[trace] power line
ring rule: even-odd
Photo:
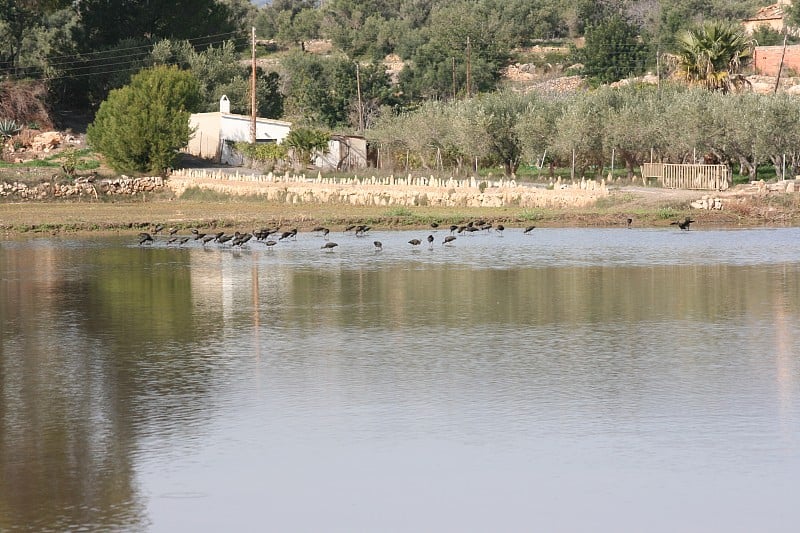
[[[47,65],[25,65],[0,69],[0,75],[12,75],[20,71],[35,71],[50,68],[59,71],[57,76],[39,76],[35,79],[50,80],[108,74],[123,72],[134,67],[147,57],[158,43],[92,52],[85,54],[71,54],[54,57],[68,60]],[[202,36],[189,39],[183,39],[177,42],[188,42],[194,46],[201,45],[211,46],[231,41],[237,44],[243,42],[246,38],[241,31]],[[116,67],[122,65],[129,65],[129,69],[118,69],[107,70],[107,67]],[[94,68],[99,69],[94,72],[83,72]],[[125,56],[126,61],[115,61]],[[224,36],[233,36],[233,38],[220,39]]]
[[[146,44],[123,48],[114,48],[79,54],[67,54],[59,56],[52,56],[47,59],[56,59],[74,57],[82,57],[112,53],[114,53],[144,48],[151,48],[154,44]],[[185,39],[180,39],[177,41],[186,41],[190,42],[206,39],[239,34],[243,36],[247,36],[244,30],[238,30],[236,31],[213,34]],[[163,38],[162,40],[171,40],[173,39]]]

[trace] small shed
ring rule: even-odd
[[[333,135],[328,144],[328,152],[324,154],[317,154],[314,159],[314,165],[319,168],[325,170],[348,170],[356,168],[365,168],[367,165],[367,146],[366,139],[362,136]]]
[[[251,117],[243,115],[229,113],[230,105],[227,97],[223,95],[220,101],[220,111],[214,112],[192,114],[189,119],[190,127],[194,129],[186,150],[190,154],[224,164],[239,165],[243,163],[240,156],[234,153],[232,145],[237,142],[251,142]],[[289,133],[291,126],[291,122],[261,118],[256,118],[256,143],[281,143]]]

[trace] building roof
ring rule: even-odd
[[[250,116],[230,113],[224,113],[217,111],[215,112],[197,113],[193,113],[192,116],[206,116],[208,117],[213,116],[230,118],[236,120],[252,121]],[[260,117],[256,117],[256,121],[259,123],[281,125],[291,127],[292,123],[290,122],[273,119],[264,118]]]
[[[760,8],[753,17],[745,19],[745,21],[762,21],[779,19],[783,19],[785,15],[783,8],[783,4],[779,3],[778,3]]]

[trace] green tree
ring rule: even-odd
[[[752,57],[752,40],[745,36],[741,28],[729,23],[707,22],[698,28],[686,31],[679,36],[678,67],[679,76],[691,85],[700,85],[709,90],[726,93],[744,86],[747,82],[740,72],[743,67],[748,64]]]
[[[281,64],[281,74],[286,80],[286,98],[285,103],[286,113],[289,119],[330,129],[346,126],[350,126],[354,129],[359,126],[358,111],[358,88],[355,62],[340,55],[328,58],[297,52],[286,57]],[[381,106],[390,105],[396,101],[391,88],[390,81],[383,68],[379,65],[360,67],[362,106],[365,122],[372,121]]]
[[[310,128],[298,127],[300,128],[292,128],[283,143],[291,150],[292,157],[295,169],[300,170],[310,163],[311,159],[315,152],[320,152],[327,153],[330,139],[330,135],[323,131]]]
[[[187,41],[162,40],[155,45],[151,55],[153,63],[157,65],[175,65],[183,69],[190,69],[200,83],[201,103],[200,111],[218,111],[219,99],[225,94],[231,102],[231,112],[249,115],[250,101],[250,69],[239,62],[234,43],[230,41],[198,51]],[[274,72],[265,73],[259,66],[256,75],[256,90],[259,116],[269,118],[280,118],[283,113],[283,96],[280,91],[280,76]]]
[[[518,128],[519,121],[526,111],[527,103],[526,99],[519,95],[511,92],[505,93],[501,92],[487,95],[474,100],[472,114],[474,123],[479,124],[485,132],[483,136],[487,142],[486,163],[490,165],[498,164],[502,166],[505,176],[514,176],[520,164],[523,151],[523,147]]]
[[[236,30],[228,6],[215,0],[154,0],[146,2],[135,0],[82,0],[75,4],[83,22],[84,35],[82,39],[84,50],[97,50],[112,46],[124,39],[147,39],[153,41],[160,38],[185,39],[222,34]]]
[[[490,2],[480,1],[475,3],[447,3],[432,9],[429,24],[421,31],[422,43],[413,53],[409,66],[403,69],[400,76],[400,86],[406,99],[411,100],[423,98],[438,99],[453,97],[453,76],[455,75],[456,92],[463,95],[489,92],[495,89],[500,78],[502,68],[506,65],[513,39]]]
[[[579,57],[584,65],[584,73],[598,83],[606,83],[620,80],[644,72],[647,53],[647,48],[641,41],[636,27],[619,15],[614,15],[609,18],[601,21],[587,28],[584,48],[579,51]]]
[[[162,172],[173,165],[178,155],[178,150],[187,144],[190,136],[189,115],[199,104],[199,84],[192,74],[174,67],[159,66],[144,70],[133,77],[130,84],[111,92],[107,100],[102,103],[94,121],[87,130],[88,141],[97,151],[104,155],[112,168],[119,171]]]

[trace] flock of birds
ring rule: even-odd
[[[138,233],[138,246],[154,244],[158,236],[164,235],[164,244],[169,245],[181,246],[191,241],[199,241],[203,247],[210,244],[226,245],[232,247],[241,247],[252,241],[263,243],[269,249],[281,241],[296,240],[299,232],[298,228],[281,231],[279,227],[263,228],[243,233],[236,231],[232,234],[221,231],[210,233],[204,233],[192,228],[189,236],[178,236],[179,228],[175,227],[166,228],[163,224],[157,224],[148,232]],[[449,225],[449,234],[442,239],[442,245],[452,245],[459,235],[493,231],[502,236],[506,228],[503,224],[494,225],[484,220],[469,221],[463,225]],[[330,251],[337,247],[337,243],[329,240],[331,229],[317,225],[311,231],[320,235],[327,241],[320,248]],[[365,237],[372,227],[366,225],[349,225],[344,228],[344,233],[352,233],[357,237]],[[682,230],[688,231],[691,224],[695,221],[687,217],[681,221],[673,221],[670,225],[676,225]],[[416,238],[407,241],[413,247],[419,247],[424,241]],[[426,239],[429,248],[433,248],[435,240],[434,234],[429,234]],[[383,247],[382,241],[374,240],[373,244],[376,251],[381,251]],[[523,229],[523,234],[530,234],[537,226],[531,225]],[[435,221],[429,225],[433,231],[439,229],[440,224]],[[631,227],[633,220],[627,217],[627,228]]]

